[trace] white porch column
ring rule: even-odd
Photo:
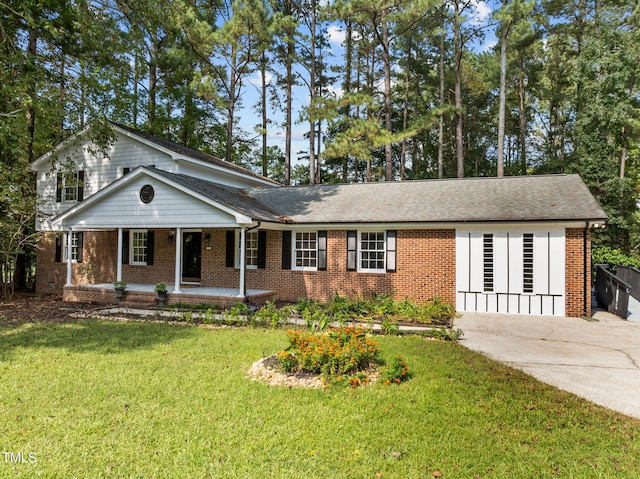
[[[181,259],[182,235],[181,228],[176,228],[175,243],[176,247],[175,266],[175,285],[173,293],[181,293],[180,287],[181,281]]]
[[[66,257],[67,265],[67,273],[66,282],[65,286],[73,286],[72,279],[72,239],[73,233],[70,228],[67,232],[67,259]]]
[[[122,269],[123,259],[122,255],[123,247],[123,229],[118,227],[117,234],[117,262],[116,281],[122,281]]]
[[[245,276],[246,268],[246,227],[242,225],[240,232],[240,252],[239,265],[240,275],[239,292],[238,297],[244,299],[246,296],[246,280]]]

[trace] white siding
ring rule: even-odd
[[[565,279],[565,237],[564,228],[552,227],[544,229],[509,228],[495,229],[487,228],[461,229],[456,230],[456,306],[459,311],[543,315],[564,315],[565,309],[564,295]],[[523,233],[533,233],[534,257],[534,293],[524,293],[523,268]],[[494,279],[493,291],[484,291],[484,269],[483,234],[492,234],[494,257],[493,265]]]
[[[174,173],[179,173],[218,183],[223,185],[242,188],[254,186],[266,186],[250,176],[244,177],[234,172],[225,172],[224,168],[208,165],[204,162],[194,162],[173,159],[171,155],[165,153],[135,138],[118,133],[117,140],[109,148],[106,156],[94,152],[98,149],[90,146],[85,142],[71,144],[58,151],[55,168],[62,164],[75,164],[76,169],[85,171],[84,184],[84,200],[96,193],[123,176],[123,168],[132,170],[140,166],[154,166],[159,169]],[[39,198],[39,218],[36,225],[37,229],[48,230],[52,228],[47,219],[53,218],[76,204],[78,202],[56,202],[56,170],[52,168],[52,162],[48,163],[37,168],[37,191]]]
[[[201,227],[210,226],[231,227],[236,225],[236,221],[233,216],[179,190],[148,177],[143,176],[103,198],[90,208],[69,218],[68,223],[83,229],[123,227],[135,228],[170,227]],[[140,200],[140,189],[147,184],[152,185],[155,191],[154,199],[147,205]]]

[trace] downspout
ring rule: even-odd
[[[591,291],[587,291],[587,274],[592,274],[587,269],[588,258],[587,257],[588,232],[589,222],[587,221],[583,230],[583,296],[583,316],[586,317],[588,316],[588,302],[591,298]]]

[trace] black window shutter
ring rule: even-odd
[[[58,235],[57,235],[55,239],[55,262],[61,262],[62,256],[62,236]]]
[[[153,231],[148,231],[147,234],[147,265],[153,265],[154,263],[155,237],[155,232]]]
[[[84,197],[84,170],[79,170],[78,173],[77,177],[78,181],[77,198],[78,201],[83,201]]]
[[[235,231],[229,229],[226,233],[226,267],[235,267]]]
[[[56,180],[56,202],[61,202],[62,200],[63,186],[63,178],[62,173],[57,173]]]
[[[318,258],[317,259],[317,266],[318,270],[325,271],[327,268],[327,230],[322,230],[317,233],[318,238],[317,249]]]
[[[387,230],[387,242],[386,249],[387,247],[386,256],[386,272],[396,272],[396,263],[397,241],[397,230]]]
[[[265,230],[258,230],[258,248],[257,267],[260,269],[266,269],[266,253],[267,231]]]
[[[123,236],[122,247],[122,263],[125,264],[129,264],[129,231],[123,231],[122,238]]]
[[[79,232],[75,233],[77,237],[77,262],[82,264],[83,260],[83,232]]]
[[[292,235],[292,231],[282,231],[282,270],[291,270],[291,257]]]
[[[349,230],[347,233],[347,271],[356,271],[357,267],[357,231],[353,230]]]
[[[123,167],[123,176],[129,173],[130,172],[130,168],[128,167]]]

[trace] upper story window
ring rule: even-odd
[[[56,202],[70,202],[83,201],[84,197],[84,171],[81,170],[76,172],[58,173],[57,175],[56,192]]]

